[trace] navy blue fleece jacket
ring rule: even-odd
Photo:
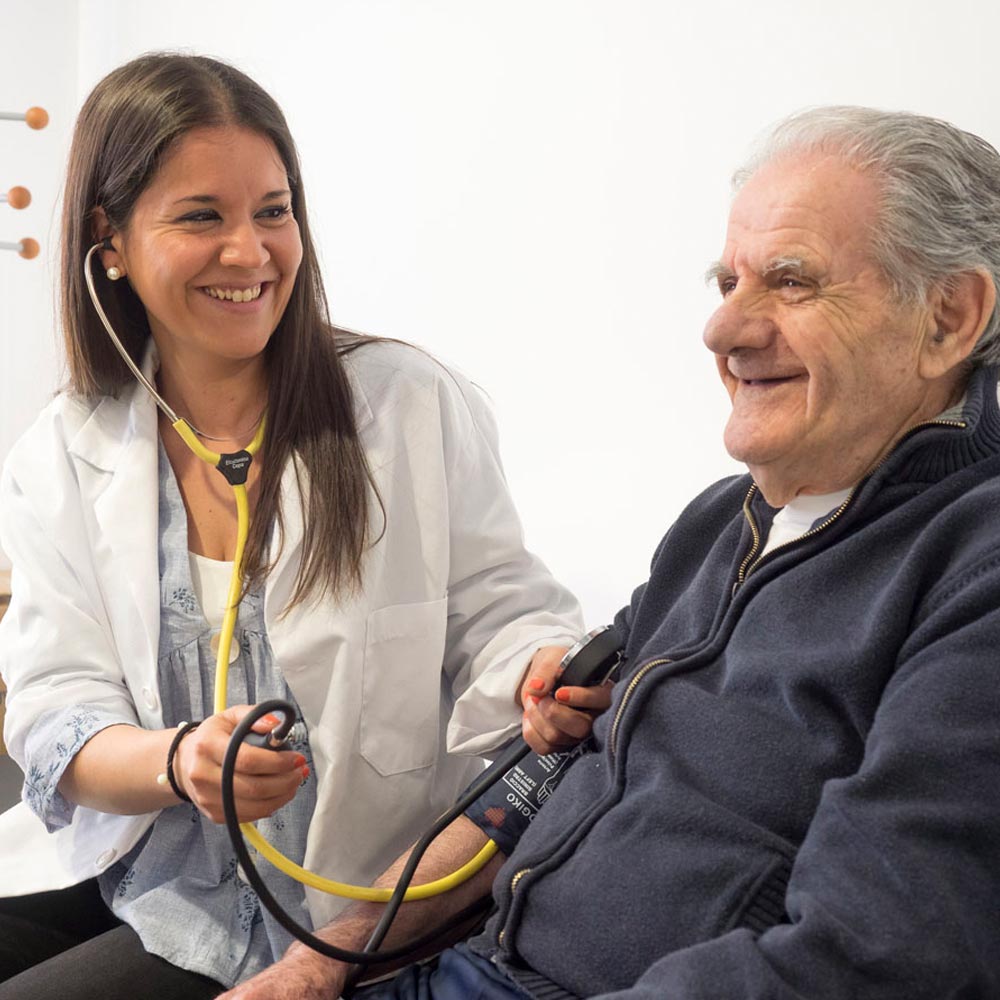
[[[650,578],[616,621],[627,641],[628,671],[617,686],[613,707],[595,726],[596,750],[578,760],[522,839],[495,883],[499,912],[474,946],[526,983],[525,967],[576,995],[621,1000],[971,999],[1000,997],[1000,429],[995,371],[974,373],[961,421],[927,424],[909,433],[838,511],[808,536],[758,557],[774,513],[745,476],[713,485],[687,508],[656,551]]]

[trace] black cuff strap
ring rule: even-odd
[[[173,768],[174,757],[182,739],[201,724],[201,720],[197,721],[181,722],[167,752],[165,772],[157,777],[158,782],[162,784],[168,782],[177,798],[182,801],[191,802],[190,797],[182,790],[177,782]]]

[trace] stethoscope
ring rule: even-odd
[[[296,718],[295,706],[285,700],[271,700],[255,706],[233,730],[222,767],[222,797],[227,830],[246,877],[267,909],[284,928],[315,950],[331,958],[363,966],[404,957],[434,941],[442,932],[484,910],[482,902],[469,907],[442,926],[401,948],[377,952],[401,903],[442,894],[468,880],[486,865],[499,848],[492,839],[469,861],[448,876],[411,888],[409,884],[421,858],[436,836],[531,750],[519,738],[482,772],[452,807],[435,822],[414,848],[394,889],[350,885],[316,875],[292,861],[266,841],[253,824],[238,822],[233,787],[237,752],[244,741],[275,750],[282,747]],[[226,709],[230,652],[243,591],[242,561],[250,523],[246,484],[251,465],[264,440],[266,416],[262,416],[252,442],[244,449],[234,453],[216,453],[199,441],[200,432],[170,407],[128,353],[109,320],[98,298],[90,265],[95,252],[114,249],[110,236],[90,248],[84,260],[84,279],[95,310],[122,359],[187,446],[200,459],[218,470],[232,487],[237,511],[237,537],[226,607],[219,638],[214,683],[214,713]],[[276,868],[303,884],[326,893],[353,899],[388,904],[364,951],[358,952],[338,948],[319,938],[293,920],[276,901],[261,878],[246,846],[247,841]],[[557,686],[600,684],[612,674],[621,657],[617,636],[607,628],[594,630],[568,652],[562,662],[564,669]],[[268,734],[252,733],[254,723],[268,713],[279,713],[283,721]]]

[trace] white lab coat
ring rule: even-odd
[[[542,645],[573,642],[582,630],[577,603],[523,547],[521,528],[504,480],[491,416],[477,389],[414,348],[382,343],[364,346],[346,358],[355,389],[357,424],[386,513],[385,533],[365,558],[363,591],[346,599],[321,601],[280,616],[293,587],[301,553],[301,499],[291,464],[282,477],[284,539],[266,590],[265,614],[272,651],[308,722],[317,780],[317,801],[304,859],[307,867],[342,881],[367,884],[437,816],[482,765],[473,756],[499,746],[518,729],[514,687],[533,651]],[[94,406],[64,393],[51,403],[9,455],[0,484],[0,532],[13,565],[11,605],[0,627],[0,670],[9,690],[5,738],[11,755],[22,763],[26,736],[41,712],[66,705],[97,704],[144,728],[163,728],[156,667],[160,604],[157,550],[157,418],[152,401],[138,384],[119,399],[104,398]],[[0,817],[0,892],[8,896],[64,887],[96,875],[133,846],[157,815],[113,816],[78,807],[71,825],[50,836],[22,804]],[[323,924],[342,904],[333,897],[308,890],[313,922]]]

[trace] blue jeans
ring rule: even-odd
[[[356,993],[357,1000],[524,1000],[528,995],[488,961],[476,955],[461,944],[445,951],[436,966],[410,966],[391,980],[363,988]]]

